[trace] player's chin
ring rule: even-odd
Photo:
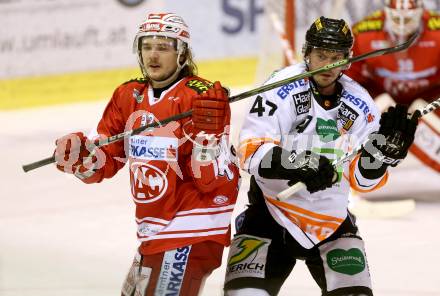
[[[166,76],[163,72],[159,71],[148,71],[148,75],[152,80],[159,81],[165,80],[165,76]]]
[[[319,85],[323,86],[332,84],[336,79],[335,77],[328,75],[320,75],[317,80]]]

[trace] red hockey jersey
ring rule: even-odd
[[[409,104],[418,98],[423,98],[428,102],[440,95],[440,15],[429,11],[424,11],[422,22],[423,23],[422,32],[414,44],[407,50],[364,60],[360,62],[353,63],[346,74],[358,82],[368,90],[373,98],[382,93],[389,93],[397,103]],[[388,33],[385,29],[385,15],[383,11],[378,11],[367,17],[353,26],[353,32],[355,39],[352,55],[357,56],[378,49],[394,46]]]
[[[137,235],[141,242],[140,253],[146,255],[164,251],[210,239],[227,246],[230,242],[230,220],[238,192],[239,171],[231,159],[231,152],[227,145],[227,135],[220,140],[220,152],[215,160],[205,164],[195,161],[193,156],[193,142],[183,135],[183,126],[189,123],[190,117],[134,135],[122,141],[101,147],[98,155],[105,158],[104,165],[91,177],[82,181],[89,183],[100,182],[105,178],[110,178],[128,162],[130,171],[131,192],[136,206]],[[190,110],[192,106],[192,97],[212,87],[211,83],[198,77],[187,77],[180,80],[162,93],[159,98],[155,98],[151,86],[143,80],[132,80],[118,87],[115,91],[102,116],[96,131],[100,137],[109,137]]]

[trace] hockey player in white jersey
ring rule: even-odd
[[[358,231],[354,217],[347,209],[350,186],[359,191],[366,192],[379,188],[386,183],[388,166],[395,166],[405,157],[412,142],[420,114],[408,115],[406,107],[399,105],[381,115],[367,91],[353,80],[343,74],[344,68],[336,68],[308,79],[303,79],[255,96],[241,131],[239,154],[242,168],[252,175],[249,193],[249,206],[237,219],[237,233],[230,248],[224,288],[228,296],[246,295],[259,296],[276,295],[298,259],[304,260],[312,276],[321,289],[323,295],[373,295],[369,270],[363,241]],[[270,83],[313,70],[348,57],[351,53],[353,38],[348,25],[344,20],[337,20],[320,17],[311,26],[306,34],[306,41],[303,48],[304,62],[275,72],[266,83]],[[330,162],[365,141],[370,135],[383,135],[366,147],[351,162],[335,169]],[[281,201],[275,195],[299,181],[306,183],[306,188]]]

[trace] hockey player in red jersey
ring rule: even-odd
[[[127,82],[117,87],[102,116],[97,128],[97,137],[108,137],[149,124],[192,109],[192,117],[177,121],[127,137],[124,141],[93,149],[89,147],[93,142],[81,133],[70,134],[57,140],[55,154],[57,166],[61,171],[73,174],[86,183],[95,183],[114,176],[127,162],[130,170],[131,193],[136,206],[137,236],[141,244],[123,286],[121,295],[199,295],[204,279],[221,264],[223,250],[230,242],[230,219],[238,193],[239,173],[234,161],[233,151],[228,144],[228,128],[230,121],[230,111],[227,93],[219,82],[212,83],[197,76],[190,47],[190,37],[188,27],[180,16],[172,13],[151,14],[141,24],[135,38],[133,47],[138,59],[144,78]]]
[[[367,89],[379,105],[383,105],[383,111],[391,104],[398,103],[412,105],[412,109],[422,107],[440,96],[440,14],[424,9],[422,0],[386,0],[384,9],[374,13],[352,26],[355,39],[353,50],[353,55],[357,56],[373,50],[392,46],[405,41],[414,34],[419,34],[415,42],[409,49],[392,54],[376,57],[352,64],[346,74],[354,79]],[[422,119],[411,152],[429,167],[440,172],[440,112],[438,111]]]

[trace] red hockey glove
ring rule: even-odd
[[[195,136],[202,131],[208,134],[213,134],[218,135],[223,133],[225,126],[229,124],[230,110],[228,96],[225,90],[218,81],[215,82],[213,87],[200,95],[195,96],[193,99],[193,108],[192,118]]]
[[[54,154],[57,167],[60,171],[73,174],[80,179],[84,179],[93,175],[97,160],[93,150],[91,152],[86,148],[93,144],[82,132],[77,132],[65,136],[56,140],[56,147]]]

